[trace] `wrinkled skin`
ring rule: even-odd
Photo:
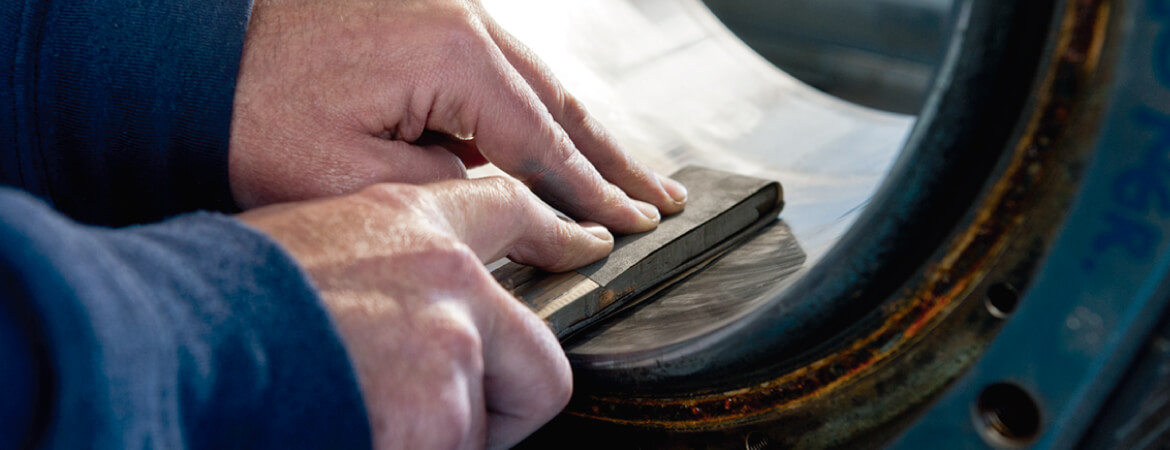
[[[368,410],[376,448],[504,448],[518,442],[556,414],[567,403],[572,384],[568,363],[549,327],[493,280],[483,263],[503,256],[551,270],[565,270],[600,259],[612,249],[613,237],[598,225],[584,227],[561,219],[526,188],[507,178],[448,181],[424,186],[381,184],[344,197],[260,208],[240,215],[239,219],[277,239],[307,271],[336,322],[355,366]]]
[[[549,203],[577,219],[596,221],[619,233],[636,233],[654,228],[661,213],[672,214],[682,210],[687,193],[681,185],[651,171],[628,156],[561,85],[539,59],[492,20],[477,2],[464,0],[257,0],[247,36],[236,94],[229,167],[232,191],[243,208],[348,193],[377,182],[419,183],[466,176],[466,166],[488,161],[524,182]]]
[[[611,232],[632,233],[653,229],[662,215],[682,211],[687,195],[684,187],[629,158],[532,53],[499,27],[474,0],[256,0],[249,26],[236,91],[229,156],[229,176],[234,199],[246,211],[239,219],[277,239],[307,271],[336,322],[360,380],[377,448],[503,448],[514,444],[555,415],[566,403],[572,387],[568,362],[549,328],[492,279],[482,263],[504,256],[554,271],[571,269],[599,259],[613,248]],[[517,179],[466,180],[466,169],[489,161]],[[559,220],[536,195],[582,222]]]

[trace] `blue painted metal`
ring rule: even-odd
[[[1075,205],[1049,256],[1018,308],[980,362],[894,444],[894,448],[986,448],[991,446],[980,434],[973,407],[982,388],[1002,380],[1014,383],[1031,393],[1041,409],[1042,432],[1031,445],[1036,448],[1071,448],[1076,444],[1165,309],[1170,296],[1170,124],[1170,0],[1148,0],[1114,5],[1115,37],[1121,40],[1096,153]]]

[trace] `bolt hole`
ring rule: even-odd
[[[746,435],[745,440],[745,450],[765,450],[770,448],[770,443],[767,438],[762,432],[754,431]]]
[[[976,408],[977,415],[976,419],[985,439],[994,446],[1019,447],[1029,444],[1039,433],[1041,421],[1039,408],[1030,394],[1018,386],[1008,383],[997,383],[984,388],[978,398]]]
[[[986,305],[987,309],[991,315],[999,319],[1005,319],[1018,307],[1019,297],[1018,292],[1009,283],[996,283],[989,287],[986,297]]]

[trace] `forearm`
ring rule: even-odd
[[[0,146],[16,150],[0,158],[0,183],[16,186],[51,202],[57,210],[86,223],[117,225],[155,221],[174,214],[198,209],[229,210],[234,208],[227,176],[228,146],[234,91],[251,4],[248,0],[211,1],[179,0],[148,2],[133,0],[17,0],[1,6],[0,56],[11,65],[0,88]]]
[[[325,311],[297,267],[273,242],[229,218],[210,214],[187,216],[156,225],[120,230],[98,229],[72,224],[26,196],[5,190],[0,191],[0,267],[9,279],[23,280],[24,288],[5,294],[4,302],[29,311],[35,329],[30,341],[45,354],[32,354],[32,360],[45,360],[52,382],[47,404],[38,405],[48,419],[45,446],[58,448],[223,447],[276,448],[294,446],[349,448],[368,446],[369,433],[363,405],[348,358]]]

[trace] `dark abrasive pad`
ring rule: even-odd
[[[614,251],[606,258],[576,270],[602,286],[608,286],[616,283],[623,286],[637,285],[639,281],[653,280],[678,265],[710,248],[756,221],[764,213],[774,210],[778,214],[783,202],[778,183],[700,167],[688,166],[671,176],[684,185],[692,193],[684,212],[665,218],[656,229],[646,233],[616,237]]]
[[[696,265],[721,254],[775,220],[783,204],[780,183],[698,167],[686,167],[671,176],[687,186],[690,196],[685,212],[664,218],[656,229],[646,233],[616,237],[614,251],[605,259],[566,274],[551,274],[511,262],[492,273],[503,285],[546,320],[561,340],[627,305],[631,301],[690,270]]]

